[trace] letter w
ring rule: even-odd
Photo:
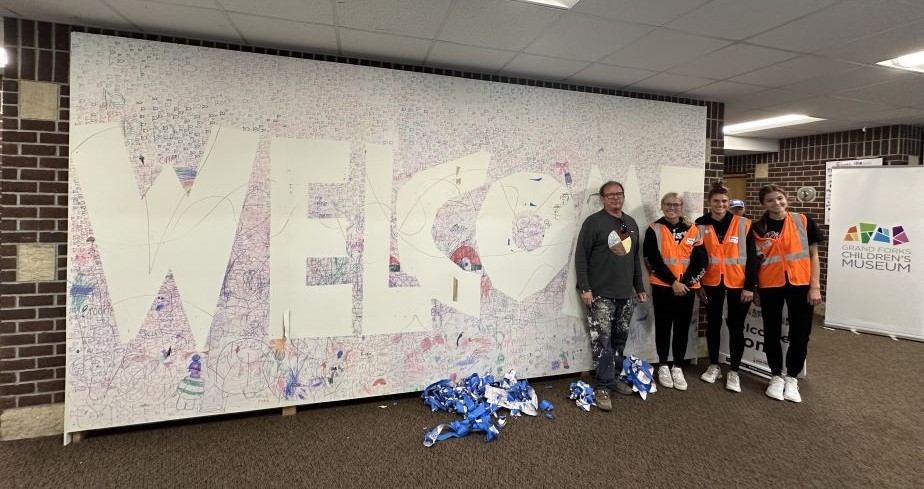
[[[115,123],[77,125],[71,132],[72,163],[100,255],[121,341],[127,341],[139,331],[166,276],[172,272],[183,303],[167,305],[183,309],[198,347],[203,345],[211,324],[232,247],[260,135],[234,129],[213,127],[193,187],[186,192],[169,167],[163,169],[145,195],[139,195],[120,127]]]

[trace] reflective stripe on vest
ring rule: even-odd
[[[708,256],[708,266],[705,274],[701,282],[705,285],[715,286],[722,282],[729,288],[741,288],[744,284],[744,270],[747,260],[747,253],[746,238],[750,221],[746,218],[733,216],[728,231],[721,242],[719,241],[713,226],[709,225],[712,229],[712,233],[707,233],[707,225],[698,225]],[[726,245],[730,243],[732,238],[738,238],[734,250],[738,256],[725,256],[729,251]],[[705,237],[709,234],[713,235],[714,242]]]
[[[783,225],[779,238],[775,239],[763,238],[757,238],[756,240],[758,254],[763,257],[760,267],[758,286],[763,287],[777,287],[785,285],[787,277],[792,285],[809,285],[811,276],[811,264],[808,263],[808,273],[793,276],[792,272],[797,265],[804,270],[806,265],[804,261],[810,261],[810,255],[806,225],[799,213],[788,213]],[[791,243],[790,236],[786,231],[790,222],[793,227],[800,249],[795,252],[783,254],[772,250]]]
[[[656,243],[663,262],[679,280],[689,265],[693,247],[702,240],[699,230],[696,226],[691,226],[684,235],[681,241],[683,243],[693,238],[693,244],[687,245],[677,243],[669,229],[661,224],[656,222],[651,225],[656,237]],[[650,277],[650,283],[658,285],[671,286],[652,273]],[[666,245],[670,249],[669,256],[665,256],[665,247],[664,237],[662,237],[662,232],[670,234],[669,239],[671,243]],[[690,288],[698,288],[700,284],[695,284]],[[675,253],[680,253],[680,256],[676,256]]]

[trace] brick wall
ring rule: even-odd
[[[0,155],[2,206],[0,213],[0,256],[2,267],[0,282],[0,411],[10,408],[64,402],[65,352],[65,312],[67,237],[68,126],[69,106],[68,76],[70,32],[85,32],[268,54],[363,65],[509,83],[707,106],[707,137],[711,147],[706,169],[708,188],[712,180],[721,177],[723,169],[722,104],[670,97],[441,69],[228,44],[8,18],[4,22],[4,45],[11,59],[2,76],[2,149]],[[53,82],[59,88],[57,120],[37,120],[20,117],[20,91],[23,81]],[[22,247],[30,244],[49,244],[55,247],[53,278],[43,281],[16,281]]]
[[[769,183],[780,185],[787,193],[790,210],[806,214],[818,223],[827,241],[828,227],[824,223],[825,164],[829,161],[883,157],[883,165],[908,165],[910,156],[922,157],[922,127],[917,126],[895,125],[888,126],[786,139],[780,140],[780,152],[773,153],[733,156],[725,157],[724,173],[747,175],[746,203],[749,217],[757,219],[762,211],[758,198],[759,188]],[[818,193],[814,202],[800,203],[796,198],[796,190],[803,186],[814,187]],[[822,293],[824,296],[827,270],[827,246],[824,242],[820,247]],[[768,178],[755,178],[755,169],[758,164],[768,164]]]
[[[47,23],[23,23],[23,30],[6,28],[4,42],[10,54],[10,62],[5,69],[2,81],[2,152],[0,183],[2,190],[2,217],[0,221],[0,284],[0,398],[0,409],[16,406],[28,406],[63,401],[64,378],[65,302],[68,157],[68,94],[66,82],[68,78],[67,48],[69,44],[68,30]],[[20,80],[60,83],[55,121],[20,118]],[[19,246],[30,243],[50,244],[52,248],[50,272],[44,281],[17,282]],[[16,23],[7,20],[6,27]]]

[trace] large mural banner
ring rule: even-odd
[[[677,104],[121,38],[74,33],[71,56],[71,162],[67,324],[66,432],[413,391],[441,378],[515,369],[520,378],[560,374],[591,369],[584,308],[577,295],[572,260],[576,236],[584,217],[598,210],[597,187],[609,178],[625,182],[627,210],[643,226],[657,217],[659,195],[670,190],[686,193],[688,203],[702,200],[705,152],[705,107]],[[648,358],[655,356],[647,307],[639,306],[629,351]]]

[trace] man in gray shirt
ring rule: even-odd
[[[590,313],[588,319],[592,345],[593,362],[595,367],[595,395],[598,407],[606,412],[613,409],[609,394],[611,390],[626,394],[632,394],[631,386],[617,379],[617,375],[621,372],[631,316],[637,302],[646,302],[647,298],[642,279],[638,225],[632,217],[622,212],[625,197],[622,183],[609,181],[600,188],[599,193],[603,209],[587,217],[582,226],[575,251],[575,268],[582,301],[588,306]]]

